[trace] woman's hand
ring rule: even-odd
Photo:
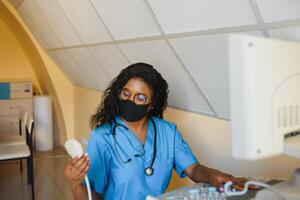
[[[186,170],[185,168],[185,172],[193,181],[198,182],[204,182],[208,183],[217,188],[221,191],[223,188],[224,190],[224,184],[229,181],[233,181],[233,187],[238,190],[243,190],[244,186],[244,184],[249,180],[245,178],[237,178],[229,174],[227,174],[215,169],[207,167],[198,163],[195,163],[187,168]],[[251,185],[250,184],[249,189],[256,190],[260,188],[255,186]]]
[[[74,190],[79,186],[80,186],[82,182],[89,167],[89,158],[87,154],[85,155],[77,156],[69,161],[64,170],[64,174],[68,181],[72,189]]]
[[[221,172],[215,169],[210,169],[209,174],[209,183],[220,190],[222,187],[224,190],[224,184],[229,181],[233,182],[233,187],[238,190],[242,190],[244,189],[244,185],[248,180],[248,179],[243,177],[239,178],[232,176],[232,175]],[[251,190],[255,190],[259,189],[258,187],[250,185],[249,188]]]
[[[221,172],[215,169],[210,169],[209,174],[209,183],[215,187],[220,188],[222,188],[225,183],[229,181],[232,181],[234,184],[236,189],[240,190],[244,189],[243,188],[244,183],[248,180],[245,178],[235,178],[234,176],[227,174]]]

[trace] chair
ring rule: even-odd
[[[27,170],[28,184],[32,184],[32,200],[36,199],[35,198],[34,191],[34,185],[33,156],[33,134],[34,122],[32,117],[30,117],[25,126],[26,138],[26,143],[24,144],[17,143],[15,144],[1,145],[0,148],[0,161],[3,160],[27,159]]]
[[[10,136],[9,134],[5,134],[4,136],[0,136],[0,147],[1,145],[18,144],[26,144],[26,134],[27,133],[23,134],[23,130],[25,130],[26,125],[28,117],[28,112],[24,112],[23,114],[20,114],[19,119],[19,135]]]
[[[6,136],[1,136],[0,139],[0,146],[6,145],[17,144],[26,144],[26,131],[23,135],[23,130],[25,130],[28,117],[28,112],[24,112],[22,115],[20,112],[19,121],[19,135],[9,136],[9,134],[4,135]],[[20,169],[21,173],[23,171],[22,158],[20,160]]]

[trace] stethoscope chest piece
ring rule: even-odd
[[[146,175],[149,176],[151,176],[153,173],[153,168],[151,167],[146,167],[148,168],[144,168],[146,169],[144,170]]]

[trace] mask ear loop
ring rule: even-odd
[[[153,110],[153,105],[149,105],[149,107],[147,111],[148,116],[150,116],[150,114]]]
[[[119,116],[120,114],[120,109],[119,105],[120,97],[121,89],[117,89],[118,93],[117,91],[117,101],[116,106],[117,110],[116,108],[117,112],[116,115]],[[113,121],[113,123],[118,124],[120,124],[116,122],[114,118]]]

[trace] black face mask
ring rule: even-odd
[[[120,114],[126,121],[131,122],[137,121],[141,119],[146,116],[148,112],[147,112],[149,105],[150,104],[144,105],[137,105],[133,102],[129,100],[125,100],[119,99],[119,106]]]

